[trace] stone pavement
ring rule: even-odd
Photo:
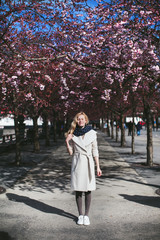
[[[70,190],[70,170],[71,160],[66,151],[64,140],[59,140],[58,144],[47,148],[42,148],[41,153],[36,155],[30,149],[30,153],[24,151],[23,154],[25,165],[16,170],[12,165],[7,168],[1,156],[0,160],[3,164],[1,178],[6,189],[6,193],[0,195],[0,240],[55,240],[61,240],[65,239],[74,240],[92,240],[96,239],[117,240],[159,240],[160,232],[160,196],[155,193],[156,189],[160,186],[158,179],[152,184],[147,180],[148,178],[142,176],[137,169],[139,166],[133,164],[133,159],[129,152],[129,147],[121,149],[117,143],[107,137],[103,133],[99,132],[98,139],[100,154],[100,160],[103,176],[97,179],[97,190],[92,193],[92,201],[90,213],[91,226],[80,226],[76,225],[77,211],[74,194]],[[19,171],[23,174],[9,183],[10,178]],[[135,160],[139,156],[137,163],[141,160],[141,156],[138,151]],[[9,170],[14,170],[11,177]],[[9,158],[14,158],[12,153]],[[129,144],[129,138],[127,138],[127,144]],[[33,164],[29,164],[31,159]],[[152,175],[153,171],[148,173]]]
[[[116,144],[115,140],[106,137],[106,140],[110,143],[113,148],[114,146],[114,150],[118,152],[123,159],[129,163],[130,163],[131,167],[135,169],[139,175],[141,175],[146,181],[149,185],[156,188],[160,188],[160,149],[160,131],[153,131],[153,163],[154,163],[152,167],[148,167],[146,166],[147,152],[146,148],[147,144],[147,131],[143,128],[141,131],[141,135],[139,136],[135,135],[135,153],[133,156],[131,153],[131,136],[128,136],[126,130],[126,144],[124,148],[120,147],[120,143],[118,141]]]

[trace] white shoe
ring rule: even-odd
[[[78,218],[77,224],[79,225],[83,225],[84,221],[83,220],[83,215],[80,215]]]
[[[83,224],[87,226],[88,225],[90,225],[90,221],[88,216],[84,216],[83,220]]]

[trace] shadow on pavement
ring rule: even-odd
[[[131,179],[133,178],[129,179],[121,177],[120,178],[116,172],[115,174],[110,171],[110,173],[108,174],[104,174],[99,178],[97,180],[98,183],[102,183],[106,184],[102,181],[108,179],[109,179],[113,180],[111,179],[116,180],[120,180],[124,181],[131,182],[142,185],[147,186],[158,188],[160,187],[157,183],[157,185],[155,184],[151,184],[143,182],[138,179],[136,180]]]
[[[0,232],[0,239],[3,240],[14,240],[14,239],[10,237],[10,236],[7,232],[1,231]]]
[[[160,208],[160,197],[144,196],[136,195],[132,195],[120,194],[120,196],[124,197],[124,199],[144,205],[152,206],[153,207]]]
[[[40,165],[32,169],[27,175],[27,176],[22,179],[20,179],[18,183],[23,184],[19,186],[19,189],[23,191],[27,189],[31,191],[40,191],[47,190],[53,192],[55,191],[53,190],[57,188],[61,191],[68,191],[68,187],[70,183],[70,166],[71,164],[68,158],[70,158],[67,156],[61,157],[61,153],[59,153],[55,156],[51,156],[47,159]]]
[[[74,215],[70,213],[64,211],[64,210],[54,207],[51,206],[37,200],[29,198],[30,197],[22,196],[10,193],[7,193],[6,195],[9,200],[12,201],[21,202],[31,207],[43,212],[47,213],[56,214],[67,218],[74,219],[72,220],[76,221],[77,217]]]

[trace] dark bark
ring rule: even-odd
[[[44,114],[43,117],[44,130],[45,138],[45,144],[46,146],[50,146],[50,136],[49,131],[48,118],[46,114]]]
[[[21,156],[20,141],[20,135],[18,123],[18,116],[16,115],[14,115],[14,123],[16,140],[16,144],[15,148],[16,152],[15,161],[16,165],[19,166],[21,162],[22,158],[21,160]]]
[[[145,110],[146,114],[147,124],[147,166],[153,166],[153,146],[152,131],[152,115],[150,109],[150,108],[148,105]]]
[[[125,134],[124,121],[124,116],[125,115],[121,114],[121,147],[124,147],[125,145]]]
[[[118,142],[118,135],[119,129],[118,120],[116,118],[116,142]]]
[[[114,132],[113,119],[113,114],[111,114],[111,137],[113,140],[114,136]]]
[[[104,118],[102,116],[101,126],[100,127],[101,131],[105,132],[104,131]]]
[[[132,154],[135,154],[135,123],[134,119],[135,115],[135,111],[133,109],[132,116],[133,119],[132,124],[132,143],[131,144]]]
[[[38,116],[34,116],[33,118],[33,122],[34,134],[34,152],[39,152],[40,150],[39,138],[38,129],[38,123],[37,125]]]
[[[54,142],[57,142],[57,130],[56,119],[54,119],[53,124],[53,138]]]
[[[110,136],[110,129],[109,122],[109,118],[107,116],[107,134],[109,138]]]
[[[56,142],[57,142],[57,114],[54,110],[53,112],[53,123],[52,121],[53,125],[52,128],[53,126],[53,141]]]

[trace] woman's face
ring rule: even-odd
[[[77,123],[79,127],[84,127],[86,123],[86,120],[84,115],[79,115],[77,119]]]

